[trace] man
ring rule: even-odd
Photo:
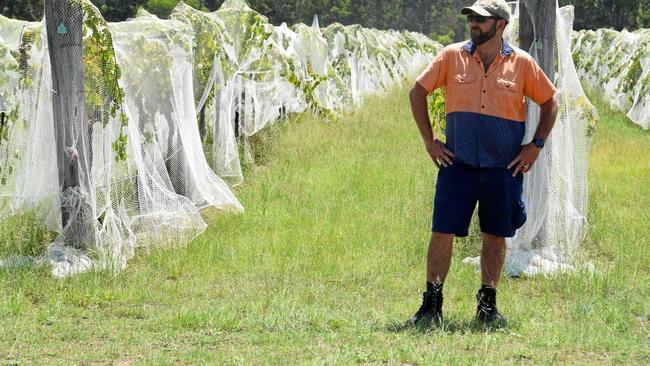
[[[506,248],[505,237],[512,237],[526,219],[522,192],[523,174],[528,172],[535,162],[554,124],[558,108],[554,86],[529,54],[504,42],[502,35],[510,19],[509,8],[504,0],[479,0],[471,6],[462,9],[461,13],[467,17],[471,40],[445,47],[418,78],[410,93],[411,108],[427,151],[439,171],[436,186],[432,224],[432,231],[427,260],[427,281],[421,308],[406,324],[438,324],[442,321],[443,285],[450,266],[453,238],[466,236],[473,212],[478,201],[478,214],[482,235],[481,270],[482,285],[478,292],[476,318],[479,322],[488,323],[503,319],[496,306],[496,289],[503,266]],[[442,143],[433,134],[427,110],[427,95],[438,87],[444,87],[446,92],[446,143]],[[525,96],[541,106],[539,124],[533,140],[524,142],[526,111]]]

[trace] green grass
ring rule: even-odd
[[[48,243],[52,242],[55,238],[55,233],[49,232],[45,226],[34,223],[38,221],[36,211],[13,215],[0,221],[0,258],[5,258],[12,255],[21,256],[28,256],[35,257],[41,255],[47,247]]]
[[[0,364],[270,364],[649,364],[650,230],[650,134],[635,127],[621,115],[599,106],[603,119],[593,141],[590,177],[590,234],[581,251],[595,262],[597,274],[578,272],[550,278],[503,279],[499,292],[499,307],[510,320],[510,326],[489,332],[475,326],[472,321],[479,278],[474,269],[459,262],[466,256],[478,254],[478,238],[469,238],[456,244],[451,272],[445,285],[445,315],[450,323],[446,330],[393,332],[393,327],[418,309],[424,284],[424,264],[429,232],[435,170],[425,153],[409,111],[405,90],[383,98],[370,98],[364,107],[335,122],[324,122],[306,115],[273,127],[258,138],[257,165],[249,167],[244,184],[236,192],[247,210],[242,215],[212,215],[209,229],[185,248],[141,251],[122,274],[89,273],[62,280],[52,279],[45,269],[23,269],[0,273]]]

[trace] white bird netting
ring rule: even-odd
[[[580,77],[585,83],[589,90],[601,96],[609,103],[612,108],[626,113],[628,118],[644,129],[650,128],[650,29],[643,29],[632,32],[625,30],[620,32],[609,29],[600,29],[596,30],[582,30],[573,34],[573,57]]]
[[[536,1],[528,1],[525,6],[534,22],[534,38],[529,53],[539,62],[543,45],[540,27],[555,33],[553,64],[555,73],[553,81],[557,88],[560,107],[554,129],[532,168],[524,177],[524,195],[526,204],[527,220],[514,237],[507,240],[505,272],[515,276],[524,275],[551,274],[576,268],[575,251],[587,234],[588,165],[591,133],[598,119],[597,112],[586,97],[579,80],[571,54],[571,36],[573,20],[573,6],[556,9],[556,25],[550,24],[552,18],[543,16],[535,6]],[[519,19],[521,9],[518,2],[513,4],[512,18],[504,35],[510,44],[520,45]],[[538,125],[539,107],[529,100],[524,143],[530,143]],[[464,262],[478,265],[478,258],[467,258]]]
[[[123,269],[137,246],[184,245],[207,227],[199,212],[207,207],[240,212],[242,207],[225,182],[237,184],[242,181],[240,150],[247,146],[246,139],[287,114],[309,110],[325,115],[334,115],[361,102],[363,95],[385,91],[425,66],[442,46],[421,35],[334,25],[321,31],[318,24],[274,27],[267,19],[248,7],[244,1],[227,0],[217,12],[203,13],[180,3],[167,21],[141,10],[133,20],[107,24],[89,0],[46,0],[46,19],[42,22],[24,22],[0,17],[0,220],[29,211],[58,236],[40,260],[52,264],[54,276],[63,276],[94,268]]]
[[[318,25],[274,26],[242,1],[228,0],[217,12],[203,13],[180,3],[167,21],[142,11],[133,20],[107,24],[94,6],[85,0],[58,1],[58,14],[52,14],[50,23],[15,21],[0,16],[0,168],[0,219],[28,210],[34,211],[46,226],[60,235],[49,247],[47,258],[58,277],[95,267],[121,270],[138,245],[182,245],[206,228],[198,210],[208,207],[236,211],[243,209],[224,181],[234,184],[242,182],[240,151],[247,138],[287,114],[308,110],[328,116],[359,104],[366,94],[383,92],[422,69],[442,46],[421,35],[408,32],[385,31],[333,24],[322,30]],[[598,116],[581,89],[571,54],[572,7],[557,10],[555,57],[555,83],[559,90],[560,112],[553,132],[538,161],[524,179],[529,220],[508,243],[507,271],[513,274],[551,273],[573,267],[574,250],[586,234],[587,170],[590,134]],[[508,32],[510,43],[517,45],[519,7],[515,5]],[[530,104],[526,138],[528,143],[537,126],[538,108]],[[53,69],[77,76],[62,81],[51,73]],[[83,18],[76,28],[71,20],[75,15]],[[527,6],[533,18],[539,17],[534,6]],[[57,49],[48,49],[48,36],[57,45]],[[540,42],[535,42],[530,53],[536,56]]]

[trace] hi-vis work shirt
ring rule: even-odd
[[[510,46],[504,40],[501,53],[496,57],[486,73],[473,41],[453,44],[444,48],[416,80],[428,93],[439,87],[444,87],[446,96],[446,147],[455,154],[455,160],[475,167],[504,168],[519,154],[525,133],[526,105],[525,96],[540,105],[551,99],[556,92],[555,87],[530,55],[523,51]]]

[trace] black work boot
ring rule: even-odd
[[[496,289],[483,285],[476,295],[477,303],[476,320],[481,323],[488,325],[490,325],[496,322],[501,322],[506,320],[499,312],[496,306]]]
[[[442,321],[442,307],[443,301],[442,288],[443,284],[434,284],[430,282],[427,282],[427,289],[423,294],[423,299],[422,304],[416,314],[406,321],[405,326],[423,326],[440,325]]]

